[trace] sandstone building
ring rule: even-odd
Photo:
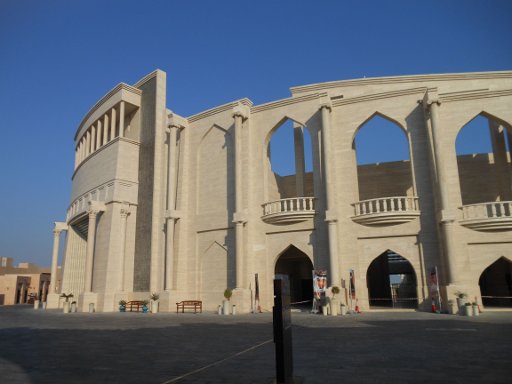
[[[52,274],[56,274],[59,236],[67,233],[61,288],[51,284],[48,307],[57,307],[59,293],[73,293],[83,311],[93,302],[99,311],[115,311],[119,300],[145,299],[153,292],[160,293],[160,310],[174,310],[177,300],[201,299],[206,309],[214,310],[222,301],[224,288],[235,288],[232,300],[241,312],[252,310],[255,278],[258,273],[262,308],[272,307],[272,279],[277,272],[290,275],[293,302],[311,299],[311,269],[327,269],[329,285],[342,286],[342,301],[347,300],[350,270],[354,276],[355,296],[361,309],[384,306],[409,306],[430,309],[430,272],[437,267],[442,297],[454,299],[453,292],[462,290],[485,306],[512,305],[512,187],[511,160],[512,128],[512,72],[471,73],[370,78],[322,83],[291,88],[291,97],[256,106],[245,98],[184,118],[166,107],[166,74],[158,69],[133,85],[119,84],[96,103],[85,116],[75,133],[75,168],[72,178],[72,194],[65,222],[56,222]],[[360,129],[377,118],[403,131],[409,159],[375,164],[357,165],[355,139]],[[493,151],[483,154],[457,156],[456,141],[460,132],[475,119],[485,120]],[[268,145],[277,130],[287,126],[293,133],[295,173],[283,176],[273,171],[274,154]],[[308,152],[312,162],[309,170],[305,165]]]

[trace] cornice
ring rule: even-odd
[[[314,93],[300,96],[292,97],[275,101],[263,104],[256,106],[251,109],[251,113],[256,113],[268,110],[290,105],[318,99],[326,95],[323,93]]]
[[[423,94],[427,92],[428,87],[419,87],[415,88],[412,88],[394,91],[385,92],[348,98],[332,100],[333,107],[335,107],[350,104],[390,98],[418,94]]]
[[[235,107],[240,104],[250,107],[253,105],[252,101],[247,98],[242,99],[238,100],[216,107],[199,113],[188,117],[188,122],[194,122],[213,115],[227,111],[231,111]]]
[[[512,89],[505,89],[501,90],[484,90],[468,91],[456,93],[439,94],[441,102],[451,102],[467,100],[478,99],[499,97],[512,95]]]
[[[87,113],[80,123],[78,128],[75,133],[74,140],[76,140],[79,133],[83,127],[84,124],[94,112],[98,110],[107,100],[120,91],[123,90],[134,93],[140,96],[142,95],[142,91],[136,88],[125,83],[120,83],[112,89],[97,102],[95,104]]]
[[[346,80],[318,83],[301,86],[291,87],[290,90],[294,95],[301,93],[319,91],[334,88],[372,85],[379,84],[402,83],[434,81],[470,80],[477,79],[488,79],[493,78],[497,79],[504,78],[512,78],[512,71],[496,71],[494,72],[475,72],[461,73],[439,74],[415,75],[380,77]]]

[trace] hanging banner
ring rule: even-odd
[[[353,300],[357,299],[356,298],[355,278],[355,273],[353,269],[350,269],[349,272],[350,277],[349,284],[350,298]]]
[[[313,302],[312,313],[319,313],[319,308],[322,304],[322,301],[325,296],[327,285],[327,270],[312,270],[313,284],[313,291],[314,295],[313,298]]]
[[[261,313],[260,299],[259,290],[259,282],[258,273],[256,273],[255,276],[255,309],[257,313]]]
[[[434,266],[430,271],[430,292],[432,304],[432,312],[439,312],[441,308],[441,300],[439,288],[437,266]]]

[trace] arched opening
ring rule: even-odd
[[[479,282],[483,305],[487,307],[512,307],[512,262],[505,257],[501,257],[496,261],[484,270],[480,277]]]
[[[306,254],[291,244],[279,257],[275,266],[275,274],[282,274],[288,276],[290,284],[290,298],[292,303],[301,303],[309,306],[313,296],[313,282],[312,278],[313,264]]]
[[[386,197],[409,196],[414,196],[413,182],[410,159],[408,139],[403,130],[398,124],[380,114],[376,113],[359,128],[354,138],[353,145],[357,166],[359,201]]]
[[[308,129],[301,124],[289,118],[284,118],[273,131],[267,147],[267,156],[270,164],[269,193],[269,200],[275,200],[298,197],[313,196],[312,148],[310,135]]]
[[[462,204],[466,205],[500,201],[508,201],[512,200],[511,178],[512,170],[510,157],[511,151],[512,130],[507,124],[485,113],[481,113],[461,128],[456,139],[456,149]]]
[[[377,308],[381,307],[388,308],[417,308],[418,304],[417,289],[417,281],[413,266],[402,256],[390,250],[388,250],[372,261],[367,271],[367,281],[369,302],[370,308]]]

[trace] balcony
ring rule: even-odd
[[[420,215],[418,203],[418,198],[414,196],[410,197],[404,196],[398,197],[388,197],[365,200],[352,204],[354,206],[355,214],[352,218],[354,222],[365,225],[389,225],[400,224],[412,221]]]
[[[283,199],[263,204],[263,213],[262,220],[267,223],[272,224],[290,224],[308,220],[315,215],[315,197],[299,197],[297,198],[291,198]]]
[[[463,217],[459,224],[471,229],[482,231],[507,230],[512,230],[512,201],[501,201],[499,202],[491,202],[467,205],[460,207],[462,211]]]

